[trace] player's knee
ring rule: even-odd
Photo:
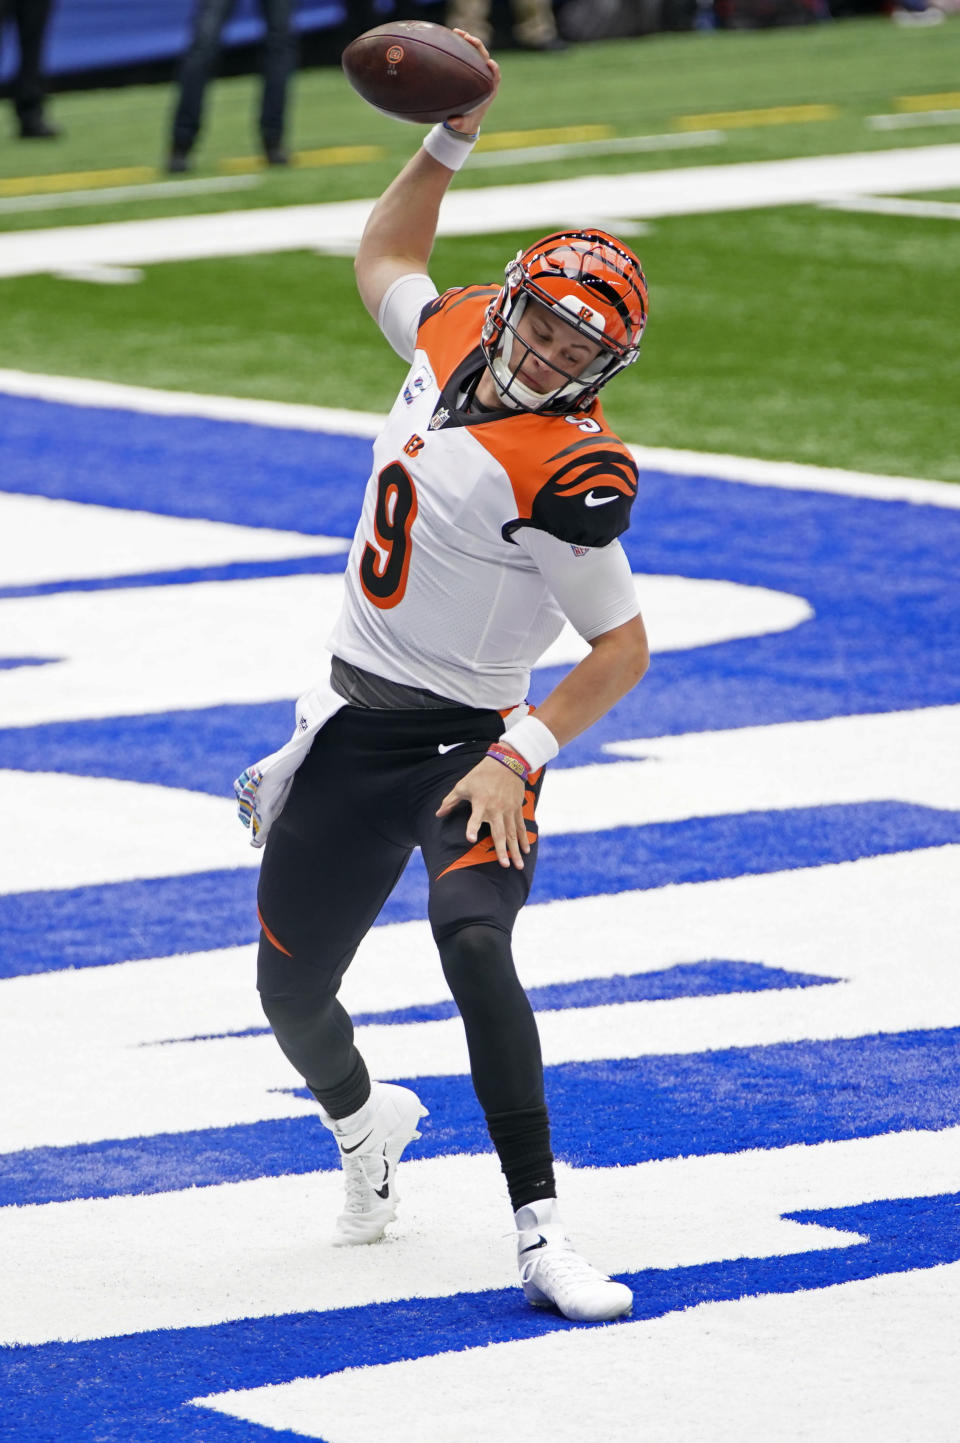
[[[262,931],[258,950],[257,985],[263,1011],[275,1029],[294,1025],[320,1005],[320,998],[311,1003],[308,975],[296,965],[295,960]]]
[[[497,927],[480,923],[465,925],[437,942],[445,977],[455,999],[462,1005],[465,999],[479,1001],[486,997],[492,1000],[506,987],[520,986],[516,978],[509,935]]]

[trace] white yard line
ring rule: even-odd
[[[696,148],[724,144],[727,139],[726,133],[717,129],[682,133],[667,133],[642,136],[619,137],[590,141],[529,147],[474,155],[469,163],[472,170],[478,167],[494,168],[501,166],[546,162],[560,159],[590,157],[599,155],[650,152]]]
[[[0,369],[0,394],[16,395],[83,407],[130,410],[148,414],[190,416],[285,429],[353,435],[366,438],[376,437],[385,419],[380,414],[243,398],[167,391],[108,382]],[[960,509],[960,487],[944,482],[891,475],[872,474],[789,462],[636,445],[630,447],[642,470],[717,478],[745,484],[828,492]]]
[[[876,130],[896,130],[945,125],[960,125],[960,108],[920,112],[880,114],[867,117],[867,127]]]
[[[954,202],[911,200],[895,197],[858,196],[822,202],[822,208],[842,211],[891,215],[893,216],[960,220],[960,203]]]
[[[442,236],[492,234],[586,222],[611,214],[639,219],[813,203],[860,194],[933,191],[960,185],[960,144],[786,160],[588,177],[525,185],[455,190],[445,200],[438,231]],[[86,266],[133,266],[211,257],[304,250],[349,250],[357,244],[373,200],[356,201],[27,231],[0,236],[0,277],[42,273]]]
[[[248,189],[254,188],[261,183],[258,174],[179,181],[166,181],[155,183],[57,192],[0,198],[0,215],[91,206],[102,204]]]

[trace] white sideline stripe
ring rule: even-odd
[[[378,434],[386,418],[374,413],[261,400],[170,391],[81,378],[47,375],[0,368],[0,393],[92,408],[131,410],[147,414],[189,416],[272,427],[371,438]],[[809,490],[960,509],[960,487],[948,482],[819,467],[807,464],[637,445],[630,447],[641,469],[797,490]]]
[[[942,481],[857,472],[838,468],[827,468],[801,463],[774,461],[716,453],[708,453],[631,445],[630,449],[641,469],[724,480],[744,484],[795,490],[806,490],[856,496],[885,501],[897,501],[960,509],[960,486]]]
[[[160,198],[252,188],[260,184],[260,176],[252,175],[169,182],[46,193],[0,199],[0,214],[13,214],[26,212],[95,206],[100,204]]]
[[[808,204],[852,194],[930,191],[960,185],[960,143],[799,159],[694,167],[452,191],[445,199],[438,228],[438,236],[497,234],[575,223],[612,212],[640,219]],[[14,232],[0,236],[0,276],[38,274],[80,265],[140,265],[205,258],[356,246],[375,201],[363,200]]]
[[[590,157],[605,154],[618,154],[695,148],[723,144],[727,139],[726,132],[715,130],[611,138],[594,141],[531,147],[515,150],[480,153],[471,157],[471,169],[544,162],[560,159]]]
[[[822,202],[821,208],[840,211],[869,213],[908,217],[931,218],[960,220],[960,203],[952,202],[912,200],[901,198],[885,198],[866,196],[859,196]]]
[[[960,124],[960,108],[951,110],[939,110],[915,113],[896,113],[880,114],[867,117],[867,127],[876,130],[894,130],[953,124]]]
[[[386,418],[378,414],[244,398],[177,392],[82,378],[55,376],[0,369],[0,393],[96,409],[121,409],[147,414],[204,418],[285,429],[353,435],[363,438],[377,436]]]

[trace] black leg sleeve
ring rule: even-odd
[[[476,923],[466,925],[438,942],[444,973],[464,1022],[474,1085],[505,1175],[514,1210],[537,1198],[555,1196],[548,1116],[544,1096],[540,1042],[533,1011],[515,971],[509,935],[498,927]]]
[[[258,957],[258,984],[262,1007],[282,1051],[327,1111],[334,1117],[345,1116],[361,1107],[371,1092],[365,1063],[353,1043],[354,1029],[349,1015],[335,997],[341,973],[325,987],[318,985],[315,975],[290,965],[290,960],[262,932]]]

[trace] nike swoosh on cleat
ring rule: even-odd
[[[438,752],[441,754],[445,754],[454,749],[464,744],[462,743],[455,743],[451,744],[438,744]]]
[[[385,1156],[384,1159],[384,1176],[382,1188],[373,1189],[382,1200],[387,1200],[389,1196],[389,1164]]]
[[[543,1248],[547,1246],[547,1241],[544,1236],[540,1233],[538,1242],[520,1250],[520,1255]]]
[[[584,497],[585,504],[589,507],[595,507],[610,503],[617,499],[617,495],[609,495],[601,496],[593,491],[589,491]]]
[[[362,1147],[372,1134],[372,1129],[359,1143],[351,1147],[347,1147],[341,1144],[340,1150],[344,1154],[350,1154]]]

